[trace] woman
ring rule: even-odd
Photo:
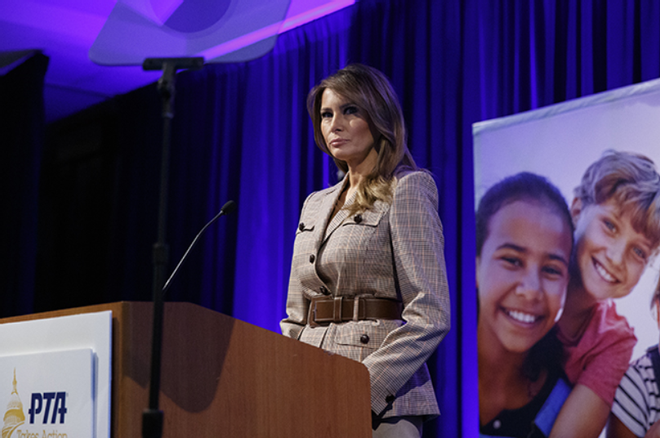
[[[529,173],[521,173],[505,179],[489,189],[481,200],[476,214],[477,244],[476,272],[479,301],[478,336],[480,429],[482,437],[497,436],[524,438],[548,436],[559,411],[570,391],[570,387],[564,379],[561,364],[561,345],[557,340],[553,326],[561,314],[569,279],[569,263],[572,247],[573,231],[572,222],[566,202],[558,190],[542,177]]]
[[[308,97],[308,110],[313,123],[316,142],[320,149],[331,156],[346,176],[338,185],[310,194],[304,204],[295,241],[287,303],[287,318],[281,322],[282,334],[362,362],[370,372],[374,436],[420,437],[423,421],[439,414],[434,392],[425,362],[449,330],[449,299],[444,260],[442,227],[437,213],[438,199],[435,183],[429,174],[418,170],[406,146],[406,135],[401,109],[391,85],[382,73],[370,67],[354,64],[336,72],[311,90]]]

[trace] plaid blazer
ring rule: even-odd
[[[439,412],[426,362],[450,328],[450,305],[443,250],[444,242],[441,223],[437,213],[438,201],[437,189],[431,176],[425,172],[410,172],[398,177],[391,205],[380,201],[376,202],[372,209],[361,213],[357,221],[342,208],[329,222],[329,217],[347,179],[332,187],[312,194],[305,200],[295,240],[287,302],[287,317],[280,322],[283,334],[363,363],[369,369],[371,384],[371,400],[373,412],[384,417],[412,415],[437,416]],[[374,320],[352,321],[316,327],[309,326],[306,322],[310,298],[318,295],[355,297],[361,295],[398,299],[403,303],[402,320]]]

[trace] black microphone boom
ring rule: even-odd
[[[182,264],[186,259],[190,251],[194,246],[197,241],[207,228],[221,216],[230,214],[236,210],[237,204],[233,200],[229,200],[220,210],[219,213],[208,222],[198,233],[189,246],[170,276],[167,280],[162,289],[162,295],[164,296],[169,287],[171,281],[174,277]]]

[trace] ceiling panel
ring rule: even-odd
[[[49,67],[46,75],[44,95],[47,121],[53,121],[115,96],[156,81],[160,77],[160,72],[145,72],[138,66],[99,66],[90,61],[87,53],[116,5],[116,0],[0,0],[0,52],[39,49],[50,58]],[[292,0],[287,17],[280,31],[285,31],[353,4],[355,0]],[[147,3],[158,0],[121,0],[122,2]],[[201,0],[172,0],[173,5]]]

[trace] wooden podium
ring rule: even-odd
[[[362,364],[340,356],[329,354],[317,348],[193,304],[185,303],[165,303],[160,407],[164,412],[164,438],[191,437],[310,438],[371,438],[370,387],[368,371]],[[141,438],[142,411],[147,407],[150,360],[152,302],[120,302],[2,319],[0,323],[5,323],[111,310],[113,323],[112,396],[112,438]]]

